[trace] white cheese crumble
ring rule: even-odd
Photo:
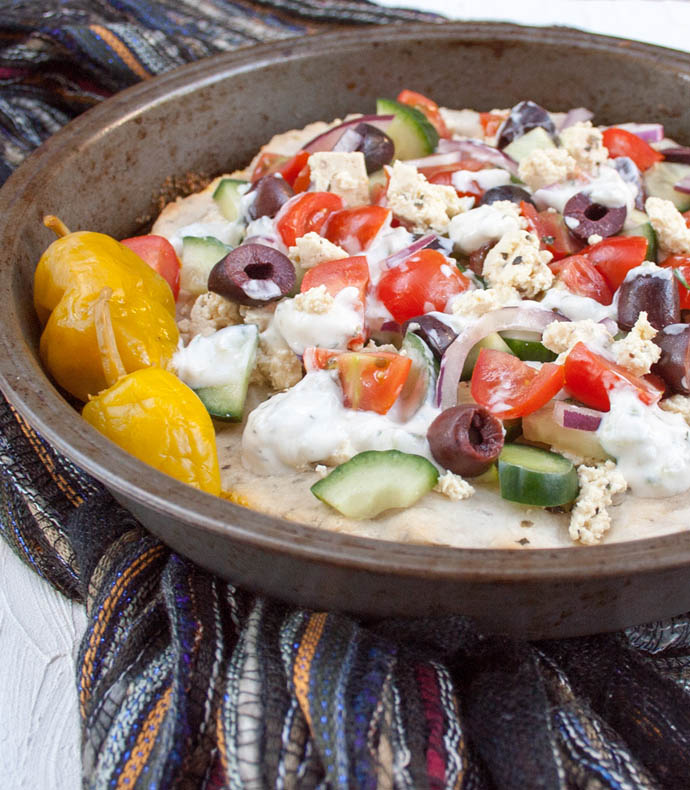
[[[612,504],[613,496],[626,490],[627,484],[624,477],[612,461],[607,461],[603,464],[596,466],[580,465],[577,470],[580,490],[572,511],[569,532],[571,539],[587,545],[598,544],[610,527],[611,518],[607,508]]]
[[[484,132],[478,111],[468,109],[452,109],[440,106],[439,111],[444,122],[449,132],[454,136],[460,137],[483,138]]]
[[[328,291],[327,287],[323,284],[296,295],[294,298],[293,303],[296,310],[313,314],[322,314],[328,312],[332,307],[334,303],[334,299]]]
[[[323,262],[341,259],[348,257],[348,253],[337,245],[315,232],[311,231],[296,239],[296,244],[288,249],[288,256],[292,263],[304,270],[309,269]]]
[[[680,394],[675,394],[660,401],[659,406],[661,409],[670,413],[679,414],[690,426],[690,397]]]
[[[430,184],[424,175],[419,173],[414,166],[396,160],[392,168],[386,167],[390,177],[387,192],[387,202],[389,207],[397,217],[411,224],[413,230],[417,232],[432,230],[442,233],[447,232],[450,219],[462,211],[463,207],[454,188],[449,186]]]
[[[591,120],[577,123],[560,131],[560,142],[582,170],[591,174],[596,174],[600,165],[608,160],[608,152],[603,143],[603,134],[601,130],[592,126]]]
[[[671,201],[655,197],[649,197],[645,203],[645,210],[656,233],[662,253],[690,254],[690,232],[682,215]]]
[[[246,324],[255,324],[259,330],[259,343],[257,354],[256,368],[268,386],[276,390],[284,390],[293,386],[302,379],[303,373],[301,360],[291,349],[281,335],[276,329],[273,321],[276,303],[260,307],[241,307],[240,311]]]
[[[476,492],[473,486],[460,476],[450,471],[446,471],[444,474],[440,475],[436,484],[433,490],[447,497],[452,501],[460,501],[468,498]]]
[[[491,204],[478,207],[457,215],[451,220],[448,231],[448,235],[458,250],[467,255],[487,244],[496,242],[508,232],[527,228],[526,220],[520,215],[520,207],[510,201],[497,201]]]
[[[227,326],[242,323],[241,317],[238,305],[213,292],[207,292],[198,296],[193,303],[188,317],[178,320],[178,326],[182,339],[187,343],[193,336],[200,335],[207,336]]]
[[[328,151],[314,153],[309,156],[308,165],[310,169],[311,185],[315,191],[331,192],[341,197],[348,208],[369,203],[369,182],[365,164],[364,154],[358,151],[352,152],[340,152]]]
[[[590,235],[587,240],[587,245],[592,246],[599,243],[603,241],[603,237],[600,235],[595,233]]]
[[[450,307],[453,315],[471,318],[478,318],[488,312],[508,306],[518,305],[521,300],[518,291],[510,286],[501,285],[492,288],[472,290],[463,292],[451,300]]]
[[[612,347],[616,362],[631,371],[634,375],[641,376],[648,374],[652,365],[658,361],[661,355],[661,348],[652,341],[658,332],[648,321],[646,311],[641,311],[635,324],[627,335],[622,339],[614,342]]]
[[[533,191],[574,178],[579,174],[579,169],[576,161],[565,148],[551,148],[549,149],[535,149],[527,156],[521,160],[518,169],[518,176]]]
[[[547,265],[553,255],[545,250],[540,250],[539,241],[535,235],[523,230],[513,230],[503,235],[500,241],[490,250],[485,259],[482,273],[491,286],[506,286],[513,287],[524,296],[532,297],[548,289],[553,281],[553,274]]]
[[[594,321],[589,319],[574,321],[554,321],[547,326],[542,335],[542,342],[545,347],[552,351],[561,355],[557,361],[561,363],[577,343],[581,342],[595,352],[608,356],[613,337],[603,324]]]

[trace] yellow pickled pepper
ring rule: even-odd
[[[175,302],[168,283],[133,252],[109,236],[97,232],[79,231],[66,234],[52,243],[40,259],[34,276],[34,305],[40,320],[45,325],[40,342],[40,355],[47,369],[62,387],[80,400],[85,401],[113,384],[121,375],[150,366],[167,367],[177,347],[179,335],[175,321]]]
[[[89,401],[83,408],[82,415],[90,424],[125,450],[144,462],[177,479],[214,495],[219,495],[221,490],[220,477],[213,424],[208,412],[196,394],[173,374],[160,368],[152,367],[136,371],[119,379],[114,385]]]

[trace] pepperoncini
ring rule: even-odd
[[[214,495],[220,495],[220,476],[214,429],[209,414],[196,394],[173,374],[160,368],[153,367],[135,371],[119,379],[115,384],[92,399],[83,407],[82,414],[84,419],[126,451],[148,464],[177,479]]]
[[[49,372],[64,389],[83,401],[115,383],[120,376],[148,366],[167,367],[177,346],[179,336],[174,317],[175,303],[169,285],[134,252],[107,235],[84,231],[71,233],[54,217],[45,223],[65,234],[50,245],[39,261],[34,278],[34,305],[44,328],[40,343],[40,355]]]

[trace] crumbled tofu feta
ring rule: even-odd
[[[690,397],[680,394],[676,394],[659,401],[659,407],[663,410],[672,413],[679,414],[690,426]]]
[[[276,306],[275,302],[266,305],[253,307],[244,305],[239,307],[239,312],[245,324],[253,324],[257,326],[260,333],[267,330],[273,318]]]
[[[603,237],[601,235],[597,234],[592,234],[588,237],[587,242],[587,244],[591,246],[592,246],[599,243],[599,242],[603,241]]]
[[[656,233],[658,242],[662,253],[685,254],[690,254],[690,231],[687,227],[684,218],[671,201],[655,197],[649,197],[645,203],[645,210]]]
[[[483,137],[484,133],[479,114],[476,110],[464,109],[458,110],[441,107],[439,109],[442,118],[449,132],[454,136],[462,137],[479,138]]]
[[[288,251],[288,256],[293,263],[305,270],[327,261],[336,260],[348,257],[348,253],[340,247],[313,231],[312,231],[296,239],[296,246],[291,246]]]
[[[516,230],[506,233],[496,245],[490,250],[485,259],[482,273],[491,286],[507,286],[515,288],[522,296],[533,297],[550,287],[553,281],[553,275],[547,264],[552,258],[552,253],[540,249],[538,240],[535,235],[524,230]]]
[[[259,340],[255,370],[272,389],[281,390],[294,386],[303,376],[302,364],[300,358],[292,351],[283,338],[273,325],[273,321],[276,304],[273,303],[264,307],[241,307],[240,312],[246,324],[255,324],[259,330]]]
[[[642,376],[649,373],[652,365],[658,361],[661,355],[661,348],[652,341],[658,331],[647,321],[647,312],[641,311],[635,324],[627,335],[613,344],[613,350],[617,364],[624,366],[635,375]]]
[[[550,149],[537,149],[532,152],[519,163],[518,176],[533,191],[574,178],[580,173],[576,161],[565,148],[552,148]]]
[[[325,285],[319,285],[295,296],[293,301],[295,309],[302,312],[313,314],[323,314],[329,311],[332,307],[335,300],[328,291]]]
[[[433,490],[444,495],[453,501],[458,501],[469,498],[475,493],[475,489],[465,480],[460,476],[455,474],[450,471],[447,471],[440,476]]]
[[[197,335],[208,336],[227,326],[242,323],[238,305],[213,292],[207,292],[198,296],[192,305],[189,316],[179,320],[178,326],[182,339],[186,343],[193,337]]]
[[[308,165],[310,169],[311,183],[315,191],[331,192],[342,197],[346,207],[352,207],[369,203],[369,182],[365,164],[364,154],[358,151],[352,152],[341,152],[327,151],[314,153],[309,156]]]
[[[314,471],[320,478],[324,478],[328,473],[328,467],[322,464],[318,464],[314,467]]]
[[[595,175],[600,165],[608,160],[608,152],[603,143],[603,132],[592,125],[591,121],[577,123],[561,131],[560,135],[561,143],[580,168],[586,172]]]
[[[496,242],[510,231],[523,229],[527,227],[526,220],[521,216],[519,206],[510,201],[497,201],[489,205],[483,205],[457,215],[451,220],[448,231],[448,235],[457,249],[464,254],[468,255],[485,245]]]
[[[453,299],[451,309],[453,314],[471,318],[478,318],[488,312],[505,307],[519,304],[520,296],[516,289],[510,286],[501,285],[492,288],[472,290],[463,292]]]
[[[397,161],[388,169],[390,176],[387,193],[388,206],[397,217],[411,224],[413,231],[422,232],[430,230],[445,233],[448,229],[450,219],[462,211],[463,207],[455,189],[449,186],[430,184],[424,175],[420,174],[414,166]]]
[[[552,351],[561,355],[558,361],[563,361],[570,351],[578,342],[582,342],[594,351],[608,355],[608,349],[613,341],[613,337],[603,324],[590,319],[574,321],[554,321],[547,326],[542,335],[542,342],[545,347]]]
[[[580,465],[577,470],[580,487],[579,494],[572,511],[569,532],[571,539],[587,545],[593,545],[599,543],[606,531],[610,528],[611,520],[608,508],[612,503],[614,495],[624,492],[627,488],[627,483],[613,461],[607,461],[603,464],[596,466]]]

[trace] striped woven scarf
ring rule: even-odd
[[[551,642],[527,643],[480,635],[464,617],[362,624],[341,615],[300,610],[238,590],[174,554],[149,534],[98,485],[56,452],[4,402],[0,406],[1,534],[32,568],[65,595],[85,603],[90,621],[80,651],[77,682],[82,720],[84,786],[91,788],[464,788],[563,788],[690,788],[690,618],[685,616],[616,634]],[[360,0],[308,0],[169,2],[78,1],[1,4],[0,24],[0,181],[33,149],[76,114],[123,87],[180,64],[235,47],[312,32],[326,27],[433,19],[419,12],[387,10]]]

